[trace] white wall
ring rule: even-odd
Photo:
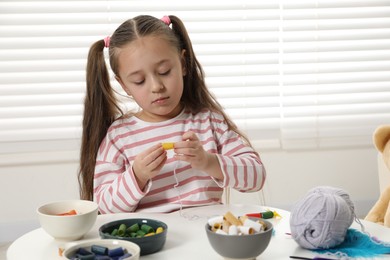
[[[28,165],[0,167],[1,184],[0,195],[1,200],[0,205],[0,242],[9,241],[13,240],[28,231],[40,227],[36,213],[36,209],[44,203],[56,200],[79,198],[78,194],[77,171],[78,164],[74,163],[57,164],[37,165]]]
[[[350,195],[355,204],[358,216],[363,217],[377,199],[379,195],[379,187],[377,169],[377,151],[373,148],[368,149],[289,152],[273,151],[261,152],[261,156],[267,170],[267,180],[264,190],[266,205],[277,207],[289,210],[295,202],[305,195],[308,190],[318,185],[328,185],[345,189]],[[35,211],[40,205],[49,201],[78,198],[78,187],[76,175],[78,164],[74,163],[54,163],[43,165],[25,165],[0,167],[1,183],[0,196],[1,200],[0,209],[0,242],[15,240],[24,233],[39,227],[37,216]],[[261,204],[261,194],[257,193],[247,194],[240,194],[233,192],[231,196],[231,203],[254,204]]]
[[[262,152],[261,156],[267,170],[267,180],[264,189],[265,204],[271,206],[290,210],[295,203],[304,196],[308,190],[314,187],[324,185],[337,187],[346,190],[354,202],[356,210],[356,214],[360,217],[364,217],[373,204],[377,199],[380,193],[379,188],[377,160],[377,151],[373,148],[368,148],[364,149],[342,150],[287,152]],[[235,192],[231,199],[233,203],[262,203],[258,194],[239,194]]]

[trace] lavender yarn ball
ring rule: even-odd
[[[293,208],[290,215],[290,224],[291,234],[294,240],[302,247],[308,249],[326,249],[334,247],[340,244],[344,241],[348,229],[353,222],[355,217],[354,206],[348,194],[344,190],[332,187],[322,186],[311,189],[302,200],[299,201]]]

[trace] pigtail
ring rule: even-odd
[[[182,99],[183,103],[193,112],[196,113],[205,108],[211,109],[213,111],[221,113],[224,115],[222,107],[207,87],[205,82],[203,69],[200,63],[197,59],[193,49],[191,40],[183,23],[177,16],[169,16],[172,24],[172,30],[179,39],[181,44],[180,48],[185,50],[185,66],[184,87]]]
[[[206,87],[204,80],[204,74],[203,70],[194,53],[191,40],[190,39],[187,31],[182,21],[178,17],[170,15],[169,17],[171,21],[173,31],[176,36],[179,40],[180,44],[180,49],[185,51],[184,68],[185,66],[184,87],[182,101],[192,112],[196,113],[204,108],[209,106],[206,101],[209,99],[208,96],[211,96]]]
[[[86,81],[87,85],[84,103],[83,127],[81,144],[80,165],[78,176],[80,191],[80,199],[93,200],[93,186],[94,172],[98,150],[101,143],[106,134],[109,127],[119,114],[123,114],[117,103],[114,91],[112,89],[110,83],[109,75],[104,57],[104,41],[100,40],[91,46],[88,56],[86,74]]]
[[[182,101],[191,112],[196,113],[205,108],[210,109],[210,110],[221,114],[224,118],[230,130],[235,132],[240,135],[247,144],[251,145],[249,140],[245,134],[239,130],[235,124],[225,112],[223,108],[212,93],[210,92],[205,83],[204,76],[204,72],[200,63],[197,59],[193,49],[191,41],[183,22],[177,17],[171,15],[169,17],[172,24],[172,30],[179,39],[181,45],[181,49],[185,49],[185,65],[184,88],[182,97]]]

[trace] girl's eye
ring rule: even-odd
[[[168,75],[169,74],[171,70],[167,70],[167,71],[160,73],[160,75]]]
[[[137,81],[133,83],[137,85],[142,85],[144,82],[144,80],[140,80],[142,81]]]

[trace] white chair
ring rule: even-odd
[[[222,203],[226,205],[233,204],[247,204],[262,205],[262,206],[266,205],[265,197],[264,192],[264,187],[261,191],[250,193],[242,193],[238,191],[234,190],[230,188],[224,188],[224,190],[222,198]]]

